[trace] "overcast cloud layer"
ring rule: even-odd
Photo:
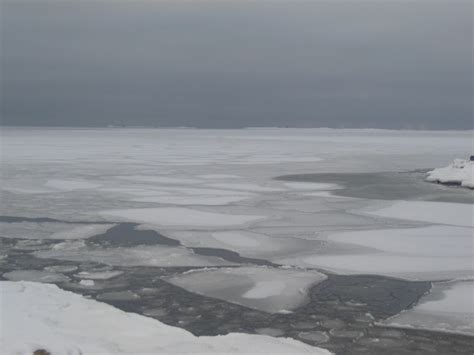
[[[87,1],[3,0],[1,5],[2,43],[2,124],[9,125],[103,126],[111,124],[232,128],[250,126],[353,127],[459,129],[473,129],[472,97],[472,1],[270,1],[124,1],[102,0]]]

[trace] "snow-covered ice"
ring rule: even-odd
[[[29,281],[49,283],[64,282],[69,281],[69,277],[59,273],[45,271],[29,270],[17,270],[15,271],[8,272],[1,275],[5,278],[12,281]]]
[[[426,295],[415,307],[387,320],[385,323],[394,326],[402,326],[462,333],[474,335],[474,281],[461,281],[441,283],[435,283],[430,294]]]
[[[328,351],[307,345],[292,339],[233,333],[224,336],[210,337],[197,337],[182,329],[166,325],[154,319],[131,313],[127,313],[110,306],[60,289],[53,285],[22,282],[4,282],[0,283],[1,303],[9,307],[0,307],[0,346],[3,354],[11,355],[16,354],[29,355],[39,349],[44,349],[54,354],[88,355],[97,354],[179,354],[188,353],[199,354],[222,354],[233,353],[252,354],[256,353],[269,354],[330,354]]]
[[[326,276],[318,272],[313,271],[260,267],[241,267],[237,268],[223,268],[192,272],[176,276],[167,281],[193,292],[225,300],[272,313],[293,309],[302,304],[306,299],[306,291],[310,286],[325,280]]]
[[[92,183],[87,181],[79,180],[68,180],[54,179],[53,179],[46,181],[45,186],[64,191],[69,191],[85,189],[94,189],[101,186],[99,185],[101,184]]]
[[[85,239],[103,233],[115,225],[113,224],[82,224],[62,223],[42,222],[44,223],[30,222],[16,222],[14,223],[0,222],[1,237],[31,239]]]
[[[142,202],[157,203],[162,204],[185,205],[224,205],[243,200],[248,199],[248,196],[190,196],[170,195],[168,196],[151,196],[149,197],[135,198],[131,201]]]
[[[461,159],[455,159],[451,164],[446,167],[442,168],[437,168],[427,173],[426,180],[430,182],[436,182],[446,184],[454,184],[470,188],[474,188],[474,161],[470,161]]]
[[[318,191],[321,190],[325,191],[326,190],[332,190],[340,188],[337,184],[325,183],[302,182],[287,182],[283,184],[291,189],[302,190],[310,190],[308,191],[314,190]]]
[[[225,130],[95,129],[50,129],[4,128],[2,132],[2,216],[48,217],[66,221],[130,221],[142,224],[141,228],[152,229],[189,247],[220,248],[236,252],[243,256],[303,266],[322,266],[341,273],[370,272],[413,279],[436,280],[455,277],[468,277],[473,268],[468,263],[470,250],[467,234],[473,225],[473,205],[456,203],[463,197],[465,203],[473,191],[426,184],[419,172],[420,184],[436,193],[448,191],[450,202],[400,201],[391,202],[336,196],[331,181],[320,183],[295,183],[272,179],[277,176],[299,174],[404,172],[445,165],[456,157],[469,155],[472,145],[472,132],[298,129]],[[27,245],[22,241],[10,241],[13,250],[33,251],[35,256],[83,262],[96,262],[121,266],[180,266],[203,267],[235,265],[220,258],[198,255],[183,247],[149,246],[123,248],[88,246],[85,238],[110,226],[31,222],[11,223],[0,224],[0,237],[76,239],[55,245]],[[221,275],[229,289],[236,288],[236,301],[260,307],[276,304],[277,296],[254,298],[279,291],[292,277],[279,272],[282,277],[251,277],[243,275]],[[200,273],[188,275],[190,287],[199,283]]]
[[[438,224],[456,225],[474,228],[474,205],[468,204],[442,202],[420,201],[396,201],[389,206],[369,212],[370,214],[383,217],[420,221]]]
[[[100,215],[111,217],[118,217],[125,220],[141,222],[170,227],[175,226],[181,227],[185,226],[206,227],[218,227],[238,225],[244,224],[265,218],[265,216],[239,215],[228,214],[209,212],[186,208],[168,207],[170,208],[143,208],[115,210],[102,211]]]
[[[89,272],[83,271],[76,274],[73,276],[81,279],[98,280],[105,280],[113,278],[123,274],[123,272],[121,271],[109,271],[93,272]]]
[[[417,228],[393,229],[354,231],[329,234],[328,241],[337,245],[341,243],[346,247],[339,252],[323,253],[319,252],[312,255],[301,255],[297,258],[285,258],[277,261],[294,265],[324,268],[334,272],[352,274],[374,274],[420,280],[436,280],[448,278],[467,277],[474,273],[474,266],[472,262],[474,255],[474,234],[471,228],[447,226],[442,225]]]
[[[114,266],[157,266],[162,267],[185,266],[208,266],[231,265],[232,263],[216,257],[198,255],[193,253],[188,249],[181,247],[157,246],[141,246],[126,248],[92,248],[81,245],[72,245],[68,243],[58,248],[50,250],[36,252],[35,256],[41,258],[83,262],[84,261],[96,262]]]

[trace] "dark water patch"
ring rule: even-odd
[[[275,180],[298,182],[306,182],[331,183],[340,185],[343,188],[330,191],[335,195],[367,199],[388,200],[417,200],[447,202],[463,203],[470,204],[474,204],[474,192],[461,188],[453,188],[431,183],[424,181],[425,173],[417,171],[409,172],[391,172],[369,173],[335,173],[287,175],[276,177]]]
[[[369,313],[376,319],[381,320],[397,314],[403,310],[410,308],[424,295],[431,290],[431,282],[425,281],[410,281],[382,276],[372,275],[340,275],[330,274],[328,279],[319,284],[315,285],[310,292],[311,301],[305,308],[311,307],[324,308],[329,304],[333,307],[339,308],[348,316],[352,315],[352,310],[356,310],[356,314],[363,313]]]
[[[87,243],[92,243],[99,244],[103,246],[122,247],[131,247],[139,245],[157,245],[178,246],[182,244],[178,241],[167,237],[153,230],[140,230],[135,228],[139,225],[138,224],[132,223],[121,223],[109,229],[104,233],[87,239]]]
[[[217,248],[196,247],[192,247],[188,249],[192,249],[195,254],[206,256],[212,256],[221,258],[227,261],[238,263],[260,265],[273,266],[275,267],[280,265],[278,265],[266,260],[262,259],[242,257],[239,253],[230,250]]]

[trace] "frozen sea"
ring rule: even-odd
[[[467,353],[474,349],[474,192],[466,188],[440,185],[424,181],[426,172],[472,154],[473,132],[306,129],[245,129],[241,130],[2,128],[0,240],[0,270],[2,280],[53,283],[59,287],[190,331],[196,335],[213,335],[240,332],[289,337],[339,353],[379,352],[381,347],[399,354],[440,352]]]

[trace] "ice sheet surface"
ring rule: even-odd
[[[241,267],[239,268],[224,268],[187,273],[171,278],[170,282],[187,290],[208,296],[223,299],[249,307],[258,309],[272,313],[293,309],[303,303],[306,299],[306,292],[309,287],[326,279],[326,276],[315,271],[309,271],[261,267]]]
[[[405,326],[418,328],[456,332],[474,335],[474,280],[445,283],[435,283],[432,292],[426,296],[412,309],[390,319],[386,323],[390,325],[401,326]]]

